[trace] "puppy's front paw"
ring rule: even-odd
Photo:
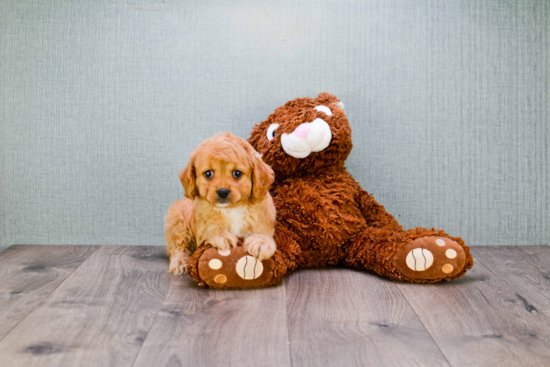
[[[237,246],[238,242],[238,237],[229,232],[224,232],[224,233],[211,236],[205,242],[210,244],[213,247],[221,251],[225,251]]]
[[[263,235],[259,234],[255,234],[246,238],[244,242],[244,247],[247,252],[260,260],[264,260],[272,257],[276,250],[276,245],[273,238]]]
[[[173,274],[183,274],[187,272],[187,263],[190,258],[189,254],[183,253],[177,253],[170,256],[169,272]]]

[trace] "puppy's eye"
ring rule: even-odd
[[[232,174],[233,174],[233,177],[237,179],[241,177],[242,176],[242,172],[237,170],[234,170]]]
[[[214,173],[213,172],[212,170],[209,170],[205,172],[204,175],[207,179],[211,179],[212,178]]]
[[[276,135],[276,129],[280,126],[278,125],[280,124],[274,123],[270,125],[267,131],[267,137],[270,142]]]

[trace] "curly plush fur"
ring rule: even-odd
[[[316,98],[297,98],[276,109],[267,119],[254,127],[248,142],[261,154],[264,161],[272,167],[275,173],[275,180],[271,192],[277,211],[275,238],[277,244],[276,261],[273,278],[262,287],[275,284],[291,271],[299,267],[338,265],[373,271],[389,278],[412,282],[435,282],[454,279],[462,276],[474,264],[469,249],[460,238],[450,236],[441,230],[422,228],[405,230],[371,195],[361,188],[343,166],[352,148],[351,129],[343,110],[343,104],[333,95],[322,93]],[[201,279],[199,272],[192,271],[191,275],[200,283]],[[199,262],[200,254],[191,259],[190,263]]]

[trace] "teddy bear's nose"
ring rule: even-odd
[[[281,144],[284,151],[289,155],[295,158],[305,158],[312,152],[319,152],[328,147],[332,139],[332,133],[330,127],[327,122],[319,118],[309,123],[304,123],[300,125],[290,134],[283,133],[281,136]]]
[[[308,135],[311,129],[311,124],[309,123],[303,123],[296,128],[293,133],[296,136],[303,139],[307,138]]]

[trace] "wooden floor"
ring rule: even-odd
[[[267,289],[237,291],[201,290],[189,277],[167,274],[167,262],[162,247],[88,246],[13,246],[0,253],[0,366],[7,366],[372,366],[550,366],[550,246],[509,247],[476,247],[472,249],[476,263],[466,276],[452,282],[430,285],[408,284],[388,280],[370,273],[341,268],[307,269],[298,271],[287,277],[281,285]]]

